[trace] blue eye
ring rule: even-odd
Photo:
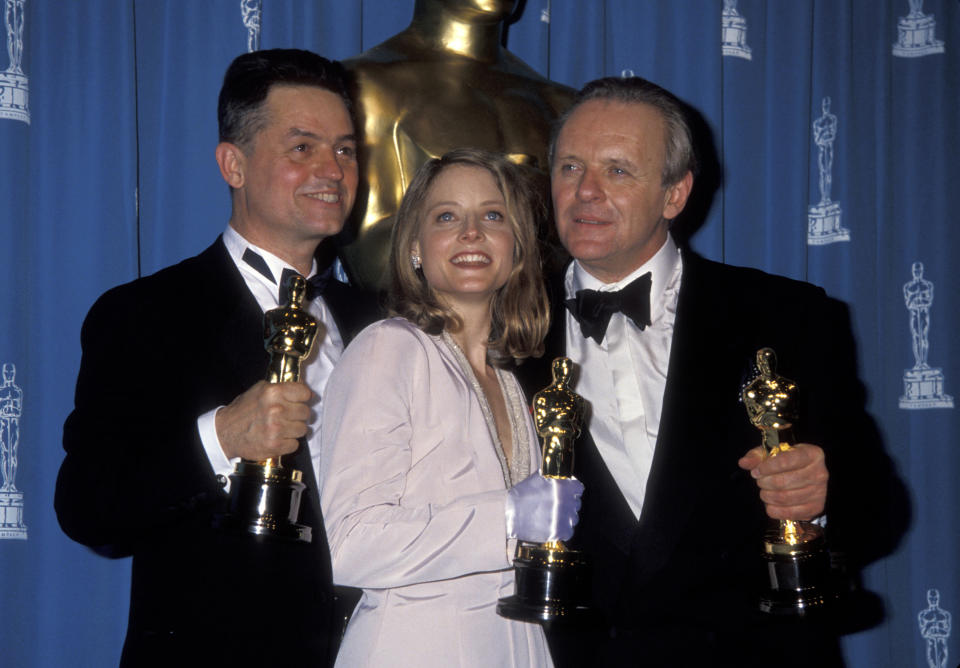
[[[437,220],[441,222],[449,222],[455,219],[451,212],[444,212],[437,215]]]
[[[498,211],[488,211],[484,216],[486,220],[497,221],[502,221],[505,217]]]

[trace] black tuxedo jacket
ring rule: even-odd
[[[122,666],[221,665],[327,665],[338,640],[340,624],[334,620],[330,560],[315,481],[304,444],[292,464],[303,471],[305,484],[300,520],[314,526],[312,544],[266,543],[212,529],[213,514],[224,510],[225,498],[201,445],[195,421],[203,412],[228,403],[266,375],[267,357],[263,343],[263,314],[220,239],[200,255],[105,293],[90,310],[81,333],[83,352],[73,411],[64,426],[65,458],[58,477],[55,504],[60,524],[68,536],[109,556],[133,556],[130,615]],[[377,315],[374,301],[335,281],[323,294],[346,341]]]
[[[853,343],[845,307],[811,285],[751,270],[720,265],[686,251],[658,438],[641,516],[637,521],[585,429],[576,445],[574,471],[586,488],[572,546],[584,551],[592,562],[594,606],[599,615],[596,626],[547,629],[557,666],[705,666],[798,665],[815,659],[822,666],[841,663],[835,637],[819,623],[772,619],[756,611],[758,587],[767,581],[760,555],[762,534],[767,521],[754,479],[736,465],[739,458],[760,442],[760,433],[751,425],[739,397],[742,384],[751,378],[756,350],[771,346],[779,357],[778,373],[796,381],[801,393],[801,416],[796,429],[798,439],[823,446],[831,476],[827,510],[831,534],[861,551],[851,558],[861,564],[888,548],[858,543],[868,529],[860,526],[860,512],[885,512],[859,496],[864,487],[852,468],[864,458],[877,457],[865,467],[887,481],[891,473],[874,425],[864,411],[864,391],[857,378]],[[543,358],[522,364],[517,372],[529,396],[550,383],[550,361],[564,352],[566,332],[562,274],[551,281],[552,324]]]

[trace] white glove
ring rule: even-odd
[[[533,473],[508,491],[505,510],[508,537],[536,543],[571,539],[573,530],[578,521],[578,512],[581,506],[581,498],[584,488],[583,484],[574,478],[546,478],[538,473]]]

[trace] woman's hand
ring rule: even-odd
[[[577,521],[584,485],[574,478],[546,478],[538,472],[532,474],[509,490],[505,507],[508,537],[536,543],[570,539]]]

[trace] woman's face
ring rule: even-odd
[[[506,204],[492,174],[483,168],[465,165],[453,165],[443,169],[434,179],[426,195],[419,233],[411,252],[421,257],[424,275],[428,284],[441,299],[455,309],[461,304],[491,301],[495,292],[505,284],[513,268],[514,239],[513,226],[507,218]]]

